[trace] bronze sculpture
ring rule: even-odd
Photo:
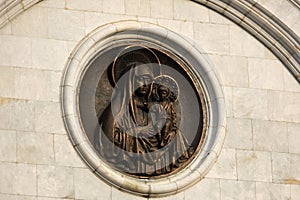
[[[113,64],[113,70],[112,75],[115,85],[113,94],[110,103],[103,112],[99,119],[99,130],[97,130],[94,139],[94,146],[102,158],[110,165],[120,171],[133,175],[146,178],[159,176],[170,173],[183,166],[195,151],[193,146],[189,145],[186,139],[177,126],[177,114],[174,108],[174,104],[178,98],[179,93],[179,89],[175,80],[170,76],[161,74],[159,62],[154,54],[150,49],[144,48],[137,48],[128,47],[124,53],[118,55]]]

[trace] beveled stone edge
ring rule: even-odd
[[[202,56],[203,51],[195,44],[172,32],[160,26],[144,22],[134,21],[123,21],[105,25],[97,28],[80,41],[70,56],[66,65],[61,84],[61,102],[62,116],[70,139],[75,149],[83,160],[96,175],[110,184],[120,189],[137,195],[151,197],[158,197],[178,193],[202,179],[216,161],[223,145],[225,134],[226,116],[224,96],[219,82],[212,67],[207,60],[207,58]],[[113,170],[97,157],[96,153],[90,146],[81,127],[76,104],[77,93],[76,92],[80,77],[84,69],[86,63],[95,55],[102,40],[118,32],[126,31],[131,30],[147,31],[160,36],[185,48],[191,50],[189,52],[202,67],[204,69],[195,69],[203,82],[203,89],[207,99],[206,105],[209,119],[208,127],[205,140],[201,148],[202,149],[189,165],[179,173],[166,178],[149,180],[137,179],[120,173],[120,172]]]

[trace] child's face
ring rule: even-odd
[[[160,85],[158,88],[158,93],[160,98],[162,99],[166,99],[169,94],[169,89],[167,87]]]

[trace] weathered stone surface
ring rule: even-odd
[[[27,195],[36,195],[36,166],[34,165],[24,164],[8,163],[2,162],[4,163],[0,163],[0,176],[2,181],[1,182],[0,193],[14,194]]]
[[[299,154],[300,156],[300,139],[299,135],[300,131],[300,124],[291,123],[286,127],[288,127],[287,132],[288,130],[288,143],[289,151],[290,153]]]
[[[62,167],[46,165],[39,165],[37,167],[38,196],[55,197],[74,198],[74,173],[72,168],[66,167]]]
[[[22,132],[18,132],[17,135],[17,161],[20,162],[24,163],[41,164],[49,164],[54,163],[53,137],[53,134],[36,133]]]
[[[231,118],[227,118],[227,133],[226,138],[224,143],[224,147],[230,148],[243,149],[252,149],[253,146],[252,141],[253,136],[252,133],[252,125],[251,120],[247,119]]]
[[[235,149],[226,149],[224,148],[219,156],[218,160],[217,161],[214,165],[210,172],[205,176],[211,178],[230,179],[237,179],[236,163],[236,153]]]
[[[279,121],[290,122],[294,122],[299,123],[300,121],[300,111],[299,107],[300,103],[300,93],[283,92],[275,91],[269,91],[268,94],[268,116],[270,120]]]
[[[48,9],[48,23],[49,25],[48,29],[49,33],[49,37],[52,39],[67,40],[73,40],[77,41],[85,35],[84,26],[84,13],[77,11],[66,10],[58,9]]]
[[[150,1],[148,0],[125,0],[125,11],[127,15],[131,15],[144,16],[149,17],[150,15]]]
[[[15,68],[10,67],[6,67],[2,66],[0,68],[0,96],[2,97],[9,98],[13,98],[15,95],[14,80],[15,82]]]
[[[173,0],[166,0],[162,1],[158,0],[151,0],[150,3],[151,10],[150,12],[150,16],[154,18],[162,18],[173,19],[173,8],[172,10],[173,4]]]
[[[5,66],[13,66],[26,67],[30,67],[31,65],[31,43],[29,38],[21,37],[6,35],[0,35],[0,56],[1,54],[0,61],[0,65]]]
[[[207,10],[203,5],[199,5],[191,1],[174,0],[174,19],[184,20],[200,22],[208,22],[209,20],[208,8]]]
[[[206,178],[202,180],[194,186],[188,189],[184,192],[185,196],[185,199],[192,199],[196,197],[197,195],[197,199],[205,199],[216,200],[220,200],[220,183],[219,179],[214,179]]]
[[[289,185],[277,184],[268,183],[256,182],[256,200],[268,200],[279,199],[286,200],[290,199],[290,187]]]
[[[90,170],[86,169],[75,169],[74,172],[74,178],[75,198],[78,199],[87,199],[91,200],[104,199],[111,199],[111,187],[106,184],[98,179]]]
[[[268,119],[268,92],[265,90],[254,89],[238,88],[234,88],[233,91],[233,108],[234,116],[237,117],[243,118],[264,119]]]
[[[125,5],[124,0],[117,0],[112,3],[111,1],[104,0],[103,3],[103,12],[105,13],[109,13],[124,14],[125,12]]]
[[[265,54],[264,51],[265,47],[260,43],[252,36],[246,32],[246,31],[239,27],[235,25],[231,25],[230,28],[230,55],[245,56],[247,57],[264,58]]]
[[[237,168],[238,180],[259,181],[261,181],[270,182],[272,178],[271,163],[271,153],[267,152],[257,151],[251,151],[237,150]]]
[[[299,169],[300,163],[300,155],[291,154],[283,153],[277,153],[273,152],[272,155],[272,172],[273,182],[277,183],[288,184],[300,184],[300,167]]]
[[[66,8],[69,9],[73,10],[88,11],[96,11],[101,12],[102,10],[102,0],[89,0],[88,2],[80,0],[66,0]]]
[[[200,45],[206,52],[221,55],[228,55],[229,53],[229,25],[215,24],[195,23],[194,26],[194,38],[196,42],[200,44]]]
[[[67,135],[59,135],[55,134],[54,137],[54,144],[55,156],[55,160],[57,164],[62,166],[81,167],[85,167],[84,163],[83,162],[79,157],[72,146]]]
[[[288,152],[289,146],[288,140],[287,127],[286,123],[281,122],[277,122],[258,120],[254,120],[252,121],[253,127],[253,142],[254,150],[268,151],[279,152]],[[265,142],[268,141],[270,142]]]
[[[16,132],[14,131],[4,130],[0,130],[0,161],[3,161],[16,162],[16,140]]]
[[[222,180],[220,181],[221,195],[221,199],[224,200],[241,200],[239,199],[251,200],[255,199],[255,184],[254,182],[242,181],[226,180]]]
[[[283,90],[284,85],[283,74],[283,69],[284,69],[281,63],[277,60],[255,59],[248,59],[249,73],[249,86],[252,88],[258,88],[274,90]]]
[[[24,12],[12,21],[12,31],[13,35],[27,36],[34,37],[40,37],[47,38],[48,36],[48,15],[47,8],[37,7],[33,7],[26,12]]]

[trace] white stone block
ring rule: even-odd
[[[300,136],[299,138],[300,130],[300,124],[288,124],[288,140],[289,152],[292,153],[296,154],[300,154]]]
[[[125,5],[124,0],[114,0],[113,2],[109,0],[103,0],[103,12],[106,13],[112,13],[121,14],[125,14]]]
[[[78,155],[75,151],[75,150],[71,144],[71,142],[67,136],[68,135],[59,135],[55,134],[54,137],[54,141],[55,159],[57,164],[62,166],[81,167],[85,167],[85,165]]]
[[[54,133],[64,133],[66,132],[64,126],[59,103],[51,102],[36,102],[35,109],[35,127],[37,132]]]
[[[255,182],[242,181],[226,180],[222,180],[220,181],[221,195],[221,199],[224,200],[242,200],[240,199],[247,200],[251,200],[255,199]]]
[[[37,200],[68,200],[70,199],[62,198],[55,198],[51,197],[53,198],[47,197],[37,197]],[[71,200],[73,200],[72,198]]]
[[[16,162],[16,132],[14,131],[4,130],[0,130],[0,161],[12,162]]]
[[[195,40],[199,45],[201,47],[208,53],[210,53],[222,55],[229,55],[229,25],[214,24],[194,23],[194,38]]]
[[[22,132],[18,132],[17,135],[17,158],[18,162],[26,163],[41,164],[49,164],[54,163],[53,137],[53,134],[35,133]]]
[[[256,200],[273,200],[277,199],[288,200],[290,199],[290,187],[289,185],[277,184],[268,183],[256,182]]]
[[[235,25],[231,25],[230,28],[230,55],[244,56],[249,57],[264,58],[265,54],[265,47],[257,40],[243,29]]]
[[[101,12],[102,10],[102,0],[90,0],[86,1],[78,0],[66,0],[66,8],[69,9],[73,10],[88,11],[92,11]]]
[[[125,13],[128,15],[144,16],[149,17],[150,15],[150,1],[148,0],[125,0]]]
[[[30,67],[31,65],[31,47],[30,40],[29,38],[21,37],[6,35],[0,35],[0,56],[1,54],[0,61],[0,65],[5,66],[13,66]]]
[[[25,99],[38,100],[59,101],[59,89],[61,76],[61,72],[49,71],[42,70],[36,69],[16,69],[15,82],[15,98]]]
[[[41,1],[38,5],[38,6],[48,8],[65,8],[65,1],[63,0],[45,0]]]
[[[78,41],[85,35],[84,24],[84,13],[83,13],[79,11],[75,11],[58,9],[48,9],[48,25],[49,37],[53,39],[66,40]]]
[[[15,192],[16,194],[27,195],[36,195],[37,189],[37,183],[36,179],[37,175],[36,169],[36,165],[22,164],[16,164],[16,170],[14,175],[15,181]]]
[[[276,121],[295,122],[299,123],[300,121],[300,111],[299,107],[300,103],[300,93],[283,92],[275,91],[268,91],[268,113],[269,119]]]
[[[182,192],[175,194],[167,196],[168,197],[158,197],[148,198],[148,200],[185,200],[184,193]],[[137,198],[137,200],[143,200],[146,198],[139,197],[141,198]],[[128,200],[130,200],[129,198]]]
[[[120,200],[118,199],[127,200],[144,200],[145,198],[131,194],[128,193],[123,191],[117,190],[116,188],[112,187],[111,198],[113,200]]]
[[[233,108],[234,116],[237,117],[243,118],[264,119],[268,119],[268,97],[267,93],[268,94],[266,90],[253,89],[241,88],[233,88]]]
[[[74,198],[74,173],[72,168],[66,167],[49,166],[43,165],[39,165],[37,166],[38,182],[38,195],[40,196],[55,197]]]
[[[185,0],[174,0],[174,19],[183,20],[193,21],[196,22],[208,22],[209,20],[209,12],[208,8],[194,2]]]
[[[0,114],[1,118],[0,123],[0,129],[9,129],[14,130],[16,125],[15,118],[15,100],[6,98],[0,98]]]
[[[34,165],[22,164],[10,163],[6,163],[2,162],[4,163],[0,163],[0,172],[1,182],[0,193],[14,194],[27,195],[36,195],[36,166]]]
[[[248,80],[249,79],[248,72],[247,59],[243,57],[233,56],[227,56],[211,55],[210,57],[212,60],[214,64],[217,71],[221,78],[221,84],[227,86],[244,87],[249,87]]]
[[[216,163],[215,163],[213,167],[206,176],[207,177],[212,178],[231,179],[237,179],[236,164],[236,153],[235,149],[225,149],[223,148],[220,155],[219,156]]]
[[[9,98],[13,98],[15,94],[14,79],[15,81],[15,68],[12,67],[8,67],[0,66],[0,96],[3,97]]]
[[[35,117],[35,110],[34,112],[35,106],[33,101],[20,100],[16,100],[15,103],[15,113],[14,111],[15,116],[13,120],[15,121],[15,125],[14,129],[24,131],[34,131],[35,129],[35,120],[34,115]]]
[[[37,200],[37,197],[35,196],[27,196],[21,195],[5,194],[0,194],[0,199],[3,200]],[[55,199],[50,199],[53,200]]]
[[[251,120],[247,119],[231,118],[227,118],[227,131],[225,140],[224,145],[224,147],[231,148],[248,150],[252,149],[253,146],[252,141],[252,127]]]
[[[85,25],[86,33],[88,33],[98,27],[105,24],[112,23],[116,21],[127,20],[135,20],[137,19],[136,16],[130,16],[115,14],[100,13],[90,12],[85,12]]]
[[[34,68],[46,69],[55,70],[63,70],[65,64],[70,53],[70,51],[67,45],[67,43],[68,42],[49,39],[39,39],[35,38],[37,39],[32,39],[32,64]]]
[[[277,122],[258,120],[254,120],[252,121],[253,125],[253,142],[254,150],[268,151],[277,152],[288,152],[289,147],[288,138],[287,127],[286,123],[281,122]]]
[[[18,16],[12,20],[12,31],[13,35],[17,35],[35,37],[44,37],[44,38],[48,36],[48,16],[47,9],[45,8],[40,7],[36,6],[34,6],[24,12],[23,12]]]
[[[228,19],[220,14],[213,10],[208,10],[209,14],[209,22],[219,24],[224,24],[231,25],[234,23],[232,22]]]
[[[273,182],[277,183],[288,184],[300,184],[300,167],[299,169],[300,163],[300,155],[283,153],[277,153],[273,152],[272,155],[272,162]]]
[[[223,91],[225,99],[226,107],[226,111],[227,117],[233,117],[233,99],[232,88],[230,87],[223,87]]]
[[[276,56],[272,53],[269,49],[265,48],[265,58],[271,60],[277,60]]]
[[[6,25],[0,29],[0,35],[11,35],[12,33],[12,26],[10,22],[9,22],[7,23],[6,24]]]
[[[173,19],[173,0],[163,0],[165,1],[157,0],[152,0],[150,1],[151,17],[156,18],[162,18]]]
[[[267,182],[271,181],[271,156],[269,152],[251,151],[249,151],[237,150],[237,166],[238,180],[259,181],[267,181]]]
[[[187,40],[192,40],[193,36],[193,23],[188,21],[171,20],[165,19],[158,19],[157,21],[159,26],[160,25],[163,26],[180,35],[180,36],[187,37]]]
[[[283,90],[284,81],[283,78],[283,74],[284,66],[278,60],[256,59],[248,59],[249,73],[249,84],[250,88],[257,88],[275,90]]]
[[[184,191],[185,195],[185,199],[194,199],[196,196],[197,198],[198,199],[202,199],[219,200],[220,198],[220,186],[219,181],[218,179],[214,179],[204,178],[204,179],[200,181],[196,184],[190,188]]]
[[[291,185],[291,200],[298,200],[298,199],[300,195],[300,185]]]
[[[293,77],[291,73],[286,69],[283,69],[284,79],[284,90],[287,91],[296,92],[300,93],[300,85],[297,81],[295,77]]]
[[[86,169],[80,169],[76,168],[78,169],[74,169],[74,177],[75,197],[77,199],[88,199],[92,200],[103,199],[111,199],[111,186],[108,185],[104,182],[98,178],[90,170]]]

